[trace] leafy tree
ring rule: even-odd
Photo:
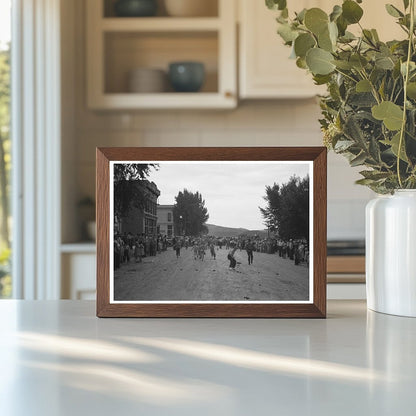
[[[205,202],[199,192],[193,193],[185,189],[179,192],[175,199],[175,203],[173,211],[173,216],[175,228],[180,234],[192,236],[197,236],[208,232],[206,225],[205,225],[209,217],[208,211],[205,206]]]
[[[260,208],[262,215],[265,220],[265,224],[270,231],[277,231],[278,227],[277,219],[280,205],[280,185],[274,183],[273,186],[266,186],[266,195],[264,198],[268,203],[267,208]]]
[[[123,163],[114,164],[114,171],[113,175],[114,179],[114,215],[120,218],[121,217],[127,216],[132,207],[143,208],[145,200],[145,191],[144,182],[152,169],[158,169],[158,164],[143,164],[133,163],[127,164]]]
[[[9,228],[8,222],[9,218],[9,180],[11,164],[10,151],[10,106],[10,45],[8,44],[5,48],[0,45],[0,195],[1,221],[0,225],[2,245],[4,247],[10,247]]]
[[[272,186],[266,186],[266,195],[264,198],[267,203],[267,208],[259,208],[266,224],[272,231],[277,231],[280,237],[286,240],[292,238],[309,238],[309,175],[302,179],[295,175],[290,178],[289,182],[280,186],[276,183]]]
[[[10,140],[10,44],[0,44],[0,218],[1,216],[0,225],[0,298],[11,296],[10,258],[9,212],[9,181],[11,165],[10,149],[11,145]]]

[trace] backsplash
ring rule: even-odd
[[[77,121],[76,135],[78,144],[78,181],[77,185],[80,195],[94,195],[95,146],[302,146],[321,145],[321,134],[317,120],[319,116],[319,110],[314,100],[309,101],[257,102],[243,103],[238,109],[229,112],[157,111],[143,113],[109,114],[97,114],[85,111]],[[364,208],[372,193],[364,187],[355,185],[354,181],[358,178],[358,169],[351,169],[346,161],[340,156],[330,153],[328,160],[328,237],[332,239],[351,239],[364,237]]]

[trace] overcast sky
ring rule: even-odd
[[[293,174],[304,178],[309,172],[309,164],[304,162],[300,163],[286,163],[276,162],[269,164],[251,162],[239,164],[223,162],[207,163],[188,163],[184,162],[172,164],[161,162],[159,171],[152,171],[149,176],[149,180],[154,181],[161,192],[159,199],[159,205],[173,205],[178,192],[185,188],[193,192],[199,191],[204,199],[209,215],[208,223],[222,226],[247,228],[251,230],[264,229],[263,220],[258,206],[264,207],[265,186],[275,183],[286,183]]]

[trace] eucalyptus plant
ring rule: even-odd
[[[290,18],[286,0],[266,0],[266,5],[271,9],[278,10],[278,33],[287,45],[291,47],[297,66],[310,72],[316,85],[326,85],[327,94],[319,98],[323,117],[320,121],[325,145],[336,152],[347,157],[351,166],[365,166],[357,183],[364,185],[381,194],[391,193],[400,188],[416,189],[416,84],[414,0],[404,0],[401,9],[389,4],[383,6],[404,32],[404,39],[382,42],[375,29],[362,28],[360,22],[364,12],[361,6],[362,0],[345,0],[328,13],[319,8],[303,9]],[[357,36],[348,30],[353,25],[357,27]]]

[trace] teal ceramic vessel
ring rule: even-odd
[[[172,86],[175,91],[180,92],[198,92],[201,88],[204,82],[205,78],[205,68],[203,63],[197,62],[193,62],[185,61],[183,62],[174,62],[169,65],[169,79]]]
[[[157,12],[157,4],[156,0],[119,0],[115,3],[114,8],[116,16],[123,17],[146,17],[155,16]]]

